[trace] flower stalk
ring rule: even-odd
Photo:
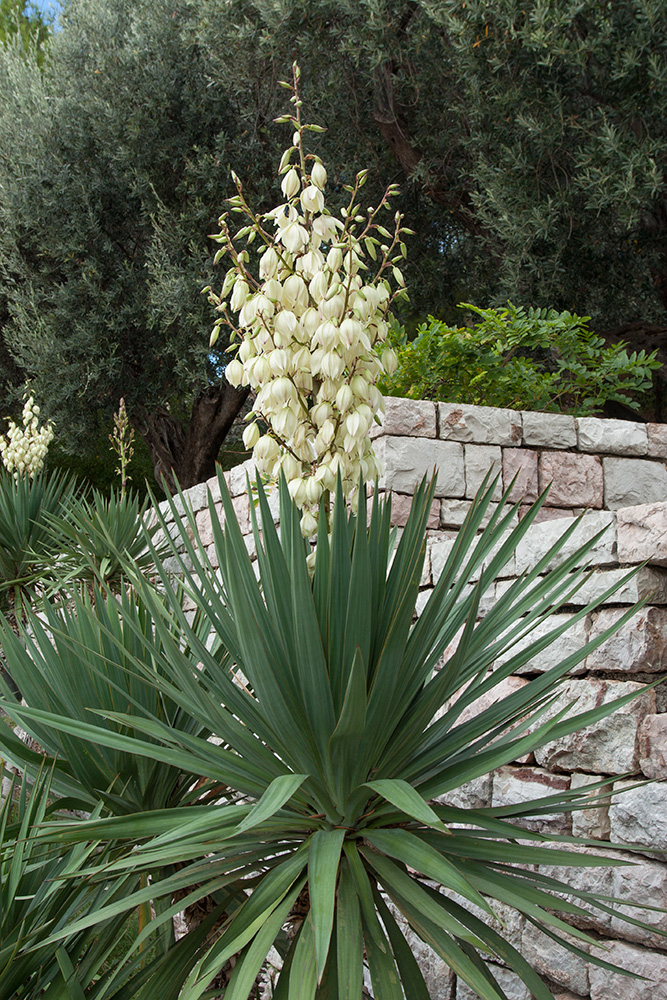
[[[231,349],[235,356],[226,365],[226,377],[233,386],[249,385],[255,398],[243,440],[260,472],[269,480],[285,475],[289,491],[302,513],[301,528],[306,538],[315,535],[320,504],[341,477],[344,494],[355,508],[359,482],[371,480],[380,473],[369,432],[383,410],[383,398],[376,384],[380,376],[394,372],[397,359],[391,347],[386,344],[389,308],[395,300],[408,297],[399,266],[406,254],[401,212],[395,213],[391,230],[379,221],[398,191],[397,185],[388,186],[378,206],[363,210],[358,202],[368,171],[357,173],[354,184],[344,186],[350,197],[339,218],[325,207],[326,170],[318,155],[306,151],[307,132],[324,132],[322,126],[302,123],[298,66],[293,64],[293,82],[281,84],[290,90],[294,111],[275,120],[292,128],[292,142],[281,158],[279,171],[284,202],[260,216],[247,203],[240,179],[233,173],[237,194],[228,201],[231,209],[220,218],[220,232],[212,238],[221,245],[215,260],[227,254],[231,263],[219,293],[206,289],[218,314],[210,340],[213,346],[223,325],[231,330]],[[231,213],[243,215],[243,225],[232,235],[228,217]]]

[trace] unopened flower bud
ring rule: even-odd
[[[243,433],[243,441],[245,448],[249,450],[253,448],[260,438],[260,433],[259,428],[256,422],[251,422],[246,428]]]
[[[298,192],[300,188],[300,179],[298,171],[294,168],[291,168],[284,177],[281,183],[281,188],[283,193],[287,199],[293,198]]]
[[[312,183],[322,190],[326,184],[327,178],[327,174],[326,170],[322,164],[316,161],[311,171],[311,177]]]

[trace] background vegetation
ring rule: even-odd
[[[41,72],[14,43],[0,50],[0,82],[6,99],[0,111],[0,326],[0,387],[7,400],[17,398],[28,374],[67,451],[86,456],[92,451],[100,419],[106,428],[122,394],[149,449],[154,467],[168,474],[173,467],[185,485],[209,474],[238,400],[218,380],[225,355],[205,351],[212,318],[200,288],[216,279],[207,238],[231,189],[230,164],[243,174],[255,204],[268,206],[273,196],[280,139],[270,122],[282,109],[276,85],[296,54],[303,68],[303,95],[314,117],[329,126],[317,149],[330,166],[333,202],[358,168],[370,166],[369,204],[389,182],[400,181],[405,222],[416,231],[405,272],[413,303],[405,321],[430,315],[452,324],[458,300],[486,307],[507,302],[591,316],[592,330],[629,341],[631,349],[664,349],[667,299],[667,60],[664,53],[667,13],[661,0],[582,0],[488,3],[418,0],[284,0],[67,0]],[[652,415],[662,414],[660,392]]]

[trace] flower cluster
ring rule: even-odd
[[[282,84],[291,90],[295,113],[276,120],[292,125],[292,145],[284,152],[279,169],[284,202],[263,215],[255,215],[244,198],[242,182],[233,174],[238,194],[229,200],[233,211],[245,215],[248,222],[232,238],[225,215],[220,219],[221,231],[215,238],[222,246],[215,259],[228,252],[232,261],[219,296],[206,289],[219,314],[210,340],[213,346],[222,324],[231,328],[235,358],[226,365],[226,377],[233,386],[249,385],[255,397],[244,439],[258,469],[270,479],[283,472],[291,495],[302,511],[302,532],[308,537],[316,531],[320,498],[332,490],[339,474],[346,495],[353,503],[359,481],[373,479],[378,471],[369,432],[384,404],[375,381],[396,369],[396,355],[385,343],[388,328],[387,313],[392,300],[406,295],[404,280],[398,266],[405,254],[400,212],[395,214],[392,232],[379,224],[378,217],[398,190],[390,185],[378,205],[362,211],[357,201],[368,172],[358,174],[354,185],[344,187],[351,197],[337,219],[325,206],[326,171],[318,156],[304,151],[304,133],[324,129],[301,123],[298,88],[299,70],[295,64],[293,84]],[[243,239],[260,246],[256,268],[250,267],[250,250],[238,250],[236,242]]]
[[[49,423],[39,427],[38,420],[40,409],[34,402],[34,398],[26,394],[22,417],[23,426],[19,427],[13,420],[7,417],[9,425],[6,438],[0,436],[0,456],[6,469],[16,477],[26,475],[32,477],[42,469],[48,448],[54,436],[53,425]]]

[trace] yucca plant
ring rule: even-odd
[[[0,639],[9,673],[33,714],[23,725],[45,755],[37,754],[7,726],[0,726],[0,755],[20,770],[45,760],[54,767],[52,783],[59,794],[67,797],[69,807],[88,811],[102,802],[106,810],[121,815],[178,806],[190,796],[190,787],[197,777],[189,766],[184,768],[123,748],[123,739],[139,738],[154,746],[157,740],[134,723],[148,719],[167,726],[172,731],[206,740],[211,730],[169,695],[162,638],[147,607],[138,595],[123,592],[116,600],[95,590],[90,595],[85,592],[69,605],[44,602],[38,612],[29,610],[18,634],[5,623],[0,626]],[[96,722],[97,726],[122,738],[115,748],[102,741],[92,746],[90,741],[50,725],[53,716],[66,716],[72,724]],[[181,643],[182,633],[171,628],[166,631],[194,672],[199,658],[192,647]],[[5,697],[3,708],[10,718],[17,719],[21,704],[0,677],[0,688]],[[202,642],[209,629],[200,614],[192,624],[192,635]],[[112,715],[119,710],[126,714],[121,724]]]
[[[113,857],[112,844],[100,849],[91,842],[60,849],[39,836],[39,827],[46,817],[54,817],[63,800],[54,799],[50,773],[42,767],[31,780],[14,775],[7,795],[0,807],[0,1000],[130,1000],[142,988],[154,990],[153,996],[175,996],[211,927],[211,920],[165,954],[135,955],[136,934],[132,934],[132,904],[124,906],[122,900],[137,887],[138,880],[133,875],[110,886],[92,884],[85,876],[90,863],[101,864]],[[67,929],[75,920],[112,902],[120,903],[119,912],[109,919],[70,934]],[[131,945],[119,953],[119,943],[124,937],[131,937]],[[64,937],[53,944],[53,935],[61,931]]]
[[[58,586],[83,582],[106,588],[118,589],[126,575],[126,567],[130,564],[134,571],[150,573],[154,564],[154,555],[147,544],[158,530],[158,523],[149,523],[148,510],[149,498],[140,503],[138,495],[130,491],[112,489],[107,496],[94,489],[91,497],[78,497],[59,515],[51,515],[47,520],[58,545],[58,557],[54,569],[58,578]],[[165,554],[162,546],[157,553],[158,557]]]
[[[44,584],[50,575],[50,568],[58,553],[58,544],[48,516],[62,516],[72,505],[76,487],[74,478],[60,472],[41,472],[32,477],[11,475],[0,464],[0,610],[13,610],[19,617],[36,586]]]
[[[252,513],[258,564],[253,566],[221,475],[225,527],[220,527],[209,499],[220,572],[215,572],[197,538],[192,515],[181,528],[182,568],[190,595],[210,623],[211,639],[194,632],[163,571],[164,599],[138,577],[134,582],[153,617],[160,642],[160,675],[150,680],[218,737],[217,743],[170,727],[168,719],[108,710],[105,718],[145,733],[151,740],[123,734],[100,719],[86,722],[14,707],[26,726],[37,721],[90,743],[170,763],[225,786],[225,799],[214,803],[65,824],[44,833],[61,844],[89,839],[133,843],[96,874],[111,887],[115,879],[176,865],[179,870],[129,897],[136,903],[171,894],[176,880],[192,887],[191,898],[215,893],[226,915],[219,937],[193,966],[179,994],[181,1000],[201,998],[225,962],[237,957],[224,1000],[247,1000],[272,945],[284,957],[274,1000],[361,1000],[366,964],[376,998],[428,1000],[428,990],[402,929],[408,925],[484,1000],[506,1000],[485,961],[492,957],[510,964],[537,1000],[552,1000],[551,992],[515,948],[473,911],[492,913],[494,899],[517,909],[555,941],[573,950],[591,938],[567,922],[583,912],[580,901],[610,913],[610,901],[536,872],[534,865],[595,866],[619,863],[567,849],[582,840],[541,836],[514,824],[522,818],[584,807],[584,791],[570,791],[513,807],[468,810],[432,802],[475,778],[603,717],[629,699],[575,715],[552,707],[562,680],[608,633],[467,722],[462,712],[561,635],[563,626],[519,648],[518,641],[573,596],[586,574],[579,567],[597,537],[548,573],[546,568],[577,528],[574,524],[533,569],[510,586],[480,621],[478,606],[534,519],[542,500],[518,523],[505,495],[479,536],[494,491],[492,482],[475,501],[421,617],[414,618],[433,486],[420,486],[399,541],[390,530],[390,504],[373,497],[369,520],[362,489],[356,517],[347,510],[339,484],[330,527],[322,509],[314,558],[284,481],[280,484],[280,532],[276,530],[261,482],[256,488],[262,530]],[[71,934],[118,914],[127,900],[101,907],[68,927]],[[127,656],[148,678],[143,656]],[[197,670],[182,645],[196,653]]]

